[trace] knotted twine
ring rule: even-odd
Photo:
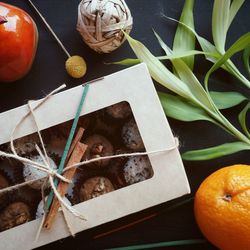
[[[50,204],[52,201],[54,194],[57,198],[59,202],[62,209],[66,224],[72,236],[74,236],[74,234],[66,215],[66,210],[68,211],[78,218],[85,220],[85,218],[73,208],[65,202],[61,196],[58,192],[56,188],[58,183],[58,179],[53,180],[55,176],[64,182],[71,183],[71,181],[64,178],[61,174],[71,142],[73,137],[77,122],[79,118],[81,109],[86,96],[86,92],[88,89],[88,84],[84,89],[83,93],[77,112],[68,140],[60,163],[59,169],[55,170],[50,166],[50,163],[40,131],[34,112],[37,108],[47,101],[47,99],[67,85],[62,85],[48,95],[33,109],[29,100],[28,105],[29,111],[18,123],[14,129],[11,135],[11,140],[10,142],[12,154],[0,153],[0,155],[18,160],[24,163],[28,163],[30,167],[33,167],[41,171],[46,172],[48,177],[49,183],[53,191],[48,198],[47,202],[44,205],[45,208],[49,208]],[[37,164],[37,162],[18,156],[16,151],[14,145],[13,139],[16,131],[22,123],[30,114],[32,115],[43,151],[43,154],[38,145],[35,145],[36,150],[43,160],[44,164]],[[45,219],[47,209],[45,209],[45,213],[43,217],[36,236],[36,241],[40,234],[41,229]],[[10,189],[17,188],[31,182],[27,182],[10,187]],[[42,188],[42,197],[44,197],[43,190]]]
[[[96,51],[100,53],[108,53],[118,48],[125,40],[124,34],[122,30],[129,34],[132,28],[133,20],[129,9],[127,5],[124,0],[82,0],[78,7],[78,16],[77,29],[81,35],[85,43],[91,48]]]
[[[63,213],[67,228],[72,236],[74,236],[74,233],[67,218],[66,211],[70,212],[72,214],[79,219],[86,220],[84,216],[64,201],[62,196],[58,193],[57,188],[58,180],[68,183],[72,183],[72,181],[65,178],[62,174],[72,168],[77,168],[81,166],[89,164],[97,161],[124,157],[141,156],[167,152],[178,148],[179,144],[178,138],[175,138],[175,144],[171,147],[159,150],[150,151],[142,152],[126,153],[95,158],[89,160],[85,160],[81,162],[67,167],[63,169],[64,164],[60,164],[61,169],[53,169],[49,162],[48,157],[38,123],[34,111],[38,109],[42,105],[54,94],[66,87],[65,83],[50,93],[44,98],[32,109],[31,101],[28,102],[28,106],[29,110],[27,114],[22,117],[13,130],[11,134],[10,141],[10,146],[12,153],[8,153],[0,150],[0,157],[10,158],[21,162],[24,164],[29,164],[29,166],[46,173],[48,177],[46,180],[48,179],[50,187],[52,188],[52,192],[49,196],[51,200],[47,200],[44,206],[49,208],[48,203],[50,204],[53,198],[53,195],[55,195],[59,202]],[[14,136],[16,131],[20,126],[31,114],[35,124],[36,128],[42,148],[42,151],[36,144],[35,146],[36,150],[43,160],[44,164],[42,164],[24,157],[19,156],[16,151],[14,145]],[[85,99],[89,85],[86,83],[83,93],[73,125],[63,154],[67,156],[67,147],[70,148],[70,139],[72,140],[74,133],[80,114],[81,109]],[[17,184],[0,190],[0,194],[6,193],[19,188],[45,178],[39,178],[41,179],[36,179]],[[36,240],[38,239],[43,223],[45,219],[46,212],[43,217],[36,236]],[[55,177],[58,178],[54,180]],[[63,162],[61,159],[61,163]],[[42,195],[44,197],[43,192]]]

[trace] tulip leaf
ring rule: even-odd
[[[247,113],[250,108],[250,103],[248,103],[245,107],[240,113],[238,117],[240,123],[242,128],[246,135],[250,138],[250,134],[247,127],[246,116],[247,118]]]
[[[178,24],[177,29],[175,35],[173,45],[173,53],[180,52],[184,52],[192,50],[194,50],[195,46],[195,37],[193,33],[185,27],[179,23]],[[184,23],[190,27],[194,29],[193,9],[194,5],[194,0],[186,0],[184,5],[180,19],[180,21]],[[193,70],[194,64],[194,57],[193,55],[182,59],[190,69]]]
[[[201,120],[205,120],[213,123],[217,122],[211,118],[205,111],[197,106],[194,105],[181,97],[169,94],[160,92],[158,92],[159,97],[165,113],[167,116],[173,118],[177,120],[188,122]]]
[[[210,91],[209,93],[211,97],[218,109],[225,109],[233,107],[248,99],[245,96],[238,92],[224,92]]]
[[[198,161],[214,159],[220,157],[221,157],[235,153],[246,150],[250,150],[250,145],[243,142],[230,142],[232,143],[227,143],[217,146],[199,150],[196,150],[188,151],[182,154],[182,159],[185,160],[194,161]]]

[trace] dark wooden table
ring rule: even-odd
[[[19,106],[27,102],[27,100],[40,98],[63,83],[67,83],[68,88],[122,69],[123,67],[115,65],[105,65],[104,62],[110,62],[134,56],[127,43],[117,50],[110,54],[100,55],[89,49],[82,41],[79,34],[75,29],[77,16],[77,7],[80,0],[33,0],[68,49],[70,53],[82,55],[86,59],[88,66],[88,71],[84,79],[74,80],[67,75],[64,69],[65,55],[41,21],[31,8],[26,0],[2,0],[20,7],[27,11],[34,19],[38,26],[39,32],[39,42],[37,54],[32,68],[29,74],[22,79],[14,83],[0,84],[0,112]],[[193,212],[193,201],[174,209],[169,209],[171,205],[189,197],[183,197],[175,201],[163,204],[78,234],[75,238],[68,238],[40,248],[44,250],[57,248],[61,250],[70,249],[101,249],[122,246],[187,239],[199,239],[203,238],[196,224]],[[161,13],[179,19],[184,0],[126,0],[133,14],[134,22],[132,36],[141,41],[156,55],[162,55],[163,53],[154,36],[152,31],[153,27],[171,47],[176,27],[176,23],[161,18]],[[181,141],[181,152],[188,150],[213,146],[233,139],[220,129],[206,122],[199,122],[183,123],[169,118],[170,124],[174,133]],[[196,190],[205,177],[221,167],[238,163],[250,164],[250,157],[248,152],[243,152],[214,160],[199,162],[184,162],[192,191],[190,197],[194,196]],[[195,23],[198,33],[212,41],[211,26],[212,1],[197,0],[195,6]],[[250,1],[247,0],[237,16],[228,34],[227,46],[231,45],[241,35],[250,30]],[[213,82],[212,89],[223,90],[238,90],[250,97],[249,90],[244,87],[234,78],[220,70],[212,76]],[[155,213],[159,215],[130,227],[98,238],[96,236]],[[195,71],[200,80],[211,65],[201,57],[197,57]],[[173,247],[169,249],[215,249],[210,243],[200,244],[200,245]],[[223,113],[234,122],[236,122],[236,114],[244,107],[240,105]],[[236,65],[245,73],[240,54],[233,58]],[[157,83],[156,85],[157,90],[163,90]]]

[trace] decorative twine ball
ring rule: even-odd
[[[79,5],[78,10],[78,16],[77,29],[80,33],[83,39],[88,46],[94,50],[100,53],[108,53],[116,49],[124,42],[125,38],[122,30],[129,34],[132,28],[133,20],[129,9],[124,0],[82,0]]]

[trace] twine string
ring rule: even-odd
[[[75,132],[82,108],[86,98],[89,88],[89,84],[85,84],[83,90],[79,105],[78,106],[76,114],[71,128],[70,131],[61,159],[60,163],[58,167],[57,172],[58,174],[62,174],[63,169],[72,143]],[[54,195],[53,190],[53,188],[49,195],[47,200],[46,203],[45,211],[48,211],[52,203]],[[58,179],[54,179],[54,185],[56,189],[58,184]]]
[[[140,156],[152,155],[153,154],[162,153],[173,150],[179,147],[179,142],[178,138],[175,138],[175,144],[172,146],[171,147],[159,150],[150,151],[140,152],[126,153],[114,155],[105,156],[82,161],[79,163],[64,168],[63,172],[65,172],[73,168],[77,168],[81,166],[96,162],[102,160],[112,159],[119,158],[127,157]]]
[[[39,153],[41,156],[45,164],[47,163],[50,168],[51,168],[49,159],[46,151],[45,148],[44,142],[42,137],[41,134],[38,123],[36,119],[36,117],[31,105],[31,103],[32,102],[28,101],[28,106],[32,115],[33,118],[35,122],[36,127],[40,142],[42,146],[43,152],[45,156],[45,159],[43,159],[43,157],[41,153]],[[39,148],[37,144],[36,146],[37,150],[39,149]],[[39,152],[41,150],[38,151]]]
[[[63,173],[73,168],[78,168],[81,166],[89,164],[97,161],[110,159],[126,157],[140,156],[151,155],[161,153],[165,153],[169,151],[171,151],[178,148],[179,144],[179,142],[178,138],[175,138],[175,144],[171,147],[159,150],[151,151],[140,152],[128,153],[114,155],[106,156],[95,158],[88,160],[82,161],[79,163],[64,168]],[[16,189],[25,185],[28,185],[36,181],[44,179],[45,177],[33,180],[24,182],[10,187],[5,188],[0,190],[0,194],[5,193],[14,189]],[[49,170],[41,168],[42,169],[38,169],[47,173],[51,176],[53,176],[53,174],[60,179],[65,182],[71,183],[71,181],[70,181],[61,175],[56,172],[56,170]],[[33,165],[32,166],[36,164],[36,162],[30,161]],[[4,153],[3,155],[1,150],[0,152],[0,156],[4,156]],[[12,158],[16,159],[20,159],[19,158],[15,158],[12,154]],[[11,154],[7,154],[8,156]]]
[[[42,217],[42,218],[37,231],[36,234],[35,238],[35,242],[37,242],[39,238],[41,231],[43,227],[44,221],[45,223],[46,215],[45,213]]]
[[[0,155],[8,158],[12,158],[20,161],[24,163],[28,163],[30,167],[33,167],[48,174],[49,183],[53,191],[61,206],[63,206],[70,212],[75,216],[81,219],[85,220],[85,218],[73,208],[66,203],[58,192],[54,184],[54,176],[65,182],[70,183],[72,182],[56,172],[58,171],[54,169],[50,165],[49,159],[47,154],[43,140],[40,131],[38,123],[35,116],[34,111],[44,103],[46,102],[48,98],[66,86],[65,84],[64,84],[50,93],[42,100],[33,109],[30,100],[28,103],[29,111],[17,124],[11,134],[11,138],[10,142],[12,154],[6,153],[0,150]],[[28,159],[23,157],[18,156],[14,146],[14,136],[16,131],[25,119],[31,115],[31,114],[35,123],[36,129],[39,136],[40,143],[41,143],[44,155],[38,146],[39,145],[35,145],[36,150],[43,160],[44,164],[37,164],[37,162]],[[10,187],[9,188],[0,190],[1,192],[13,190],[15,188],[23,186],[28,184],[28,182],[24,182]],[[41,231],[42,225],[40,225],[38,231],[36,235],[36,241],[39,236]],[[67,226],[72,234],[72,230],[66,219]],[[44,202],[44,197],[43,188],[42,189],[42,196]],[[37,181],[37,179],[35,180],[29,181],[29,183]],[[45,183],[44,181],[43,186],[44,188]],[[45,178],[45,182],[46,180],[48,178]],[[67,217],[64,215],[65,219]],[[64,209],[63,212],[64,214]]]
[[[49,171],[46,166],[42,164],[31,160],[27,158],[22,157],[16,154],[4,152],[5,151],[0,151],[0,157],[9,158],[14,159],[23,163],[24,164],[30,165],[34,168],[39,169],[37,170],[43,171],[48,173]],[[60,178],[60,176],[57,177]]]
[[[49,178],[49,182],[52,189],[61,206],[63,206],[70,212],[75,216],[83,220],[85,220],[85,217],[83,216],[71,206],[67,204],[57,190],[57,189],[54,182],[54,178],[55,176],[59,177],[62,181],[69,183],[71,183],[71,181],[70,181],[57,172],[57,170],[54,170],[50,164],[43,140],[41,135],[38,123],[32,107],[30,104],[30,102],[28,102],[28,106],[30,110],[30,113],[32,116],[36,126],[37,132],[39,136],[40,142],[42,146],[43,152],[44,150],[44,156],[38,145],[35,145],[36,149],[41,157],[45,165],[44,165],[48,174]]]
[[[18,156],[14,146],[14,135],[16,132],[16,131],[24,121],[30,115],[31,111],[29,109],[29,111],[26,115],[22,117],[13,130],[10,137],[10,144],[11,150],[15,156]],[[65,85],[67,84],[63,84],[51,92],[43,99],[33,108],[33,112],[34,111],[40,107],[43,104],[54,94],[58,92],[67,86]]]
[[[48,174],[48,175],[55,176],[65,182],[70,183],[72,182],[61,175],[59,174],[58,174],[56,170],[52,169],[48,169],[47,165],[44,165],[35,161],[30,160],[30,159],[19,156],[12,153],[8,153],[1,151],[0,152],[0,157],[9,158],[14,159],[30,166],[36,169],[44,172]],[[44,178],[38,178],[40,179],[30,180],[32,181],[27,181],[28,184],[33,183],[33,182]],[[1,189],[0,191],[0,195],[1,193],[4,189]],[[10,189],[12,187],[11,185]]]
[[[33,8],[42,20],[55,39],[59,45],[65,53],[69,59],[69,57],[71,57],[70,53],[67,50],[61,41],[55,33],[51,27],[41,13],[34,4],[31,0],[28,0],[28,1]]]
[[[75,237],[75,234],[72,228],[71,229],[71,224],[66,214],[66,211],[64,211],[64,207],[62,207],[63,215],[66,225],[71,235],[71,236]]]
[[[70,183],[71,183],[73,182],[69,180],[63,176],[59,174],[58,174],[57,170],[52,168],[48,162],[46,160],[39,147],[37,145],[35,146],[38,152],[45,164],[46,169],[41,171],[43,171],[46,172],[49,176],[56,177],[60,179],[65,182]]]

